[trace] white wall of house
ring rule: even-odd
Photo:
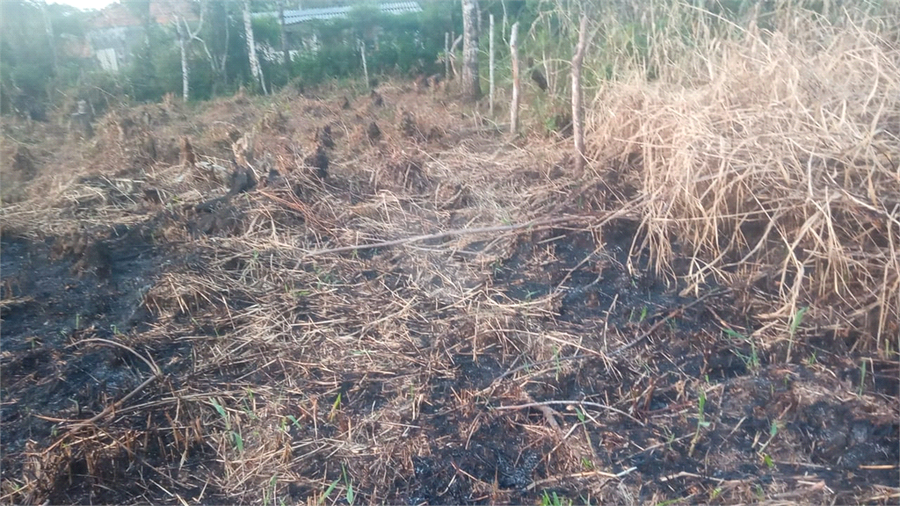
[[[141,36],[141,27],[110,27],[92,30],[87,35],[90,46],[99,65],[104,70],[117,72],[128,64],[131,56],[130,50],[135,41],[139,41]]]
[[[111,48],[104,48],[106,49],[95,50],[95,55],[102,69],[111,72],[118,72],[119,70],[118,60],[115,49]]]

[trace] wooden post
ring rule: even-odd
[[[495,59],[494,48],[494,18],[493,14],[490,14],[489,19],[489,108],[490,114],[493,118],[494,110],[494,89],[495,85],[494,74]]]
[[[576,168],[579,172],[583,172],[586,160],[585,155],[584,125],[582,78],[581,74],[584,56],[587,40],[587,16],[582,14],[579,29],[579,36],[575,54],[572,61],[572,67],[571,71],[572,81],[572,104],[573,134],[575,146]]]
[[[518,119],[519,97],[520,80],[519,75],[519,65],[517,51],[517,42],[518,22],[515,22],[511,29],[510,46],[513,84],[511,110],[510,111],[510,133],[514,135],[517,133]]]

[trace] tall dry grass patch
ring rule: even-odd
[[[653,55],[634,67],[634,76],[602,87],[588,116],[591,148],[597,160],[631,160],[625,169],[645,200],[642,246],[648,246],[657,270],[667,272],[678,247],[692,258],[688,276],[693,283],[735,281],[748,287],[748,294],[777,293],[776,299],[752,306],[772,330],[785,331],[801,308],[809,306],[806,321],[842,333],[853,331],[875,339],[862,341],[886,352],[896,348],[900,310],[900,57],[898,21],[845,10],[830,21],[814,13],[798,9],[776,13],[765,22],[773,29],[761,29],[754,20],[740,26],[682,4],[678,13],[667,11],[668,16],[691,28],[692,39],[665,29],[654,30]],[[647,83],[647,72],[657,77]]]

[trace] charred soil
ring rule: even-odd
[[[242,98],[214,102],[196,111],[150,106],[115,111],[99,122],[95,139],[80,143],[32,131],[33,145],[2,153],[24,174],[2,213],[2,405],[0,409],[3,503],[256,503],[533,504],[566,498],[574,503],[728,503],[765,500],[813,503],[888,503],[896,500],[899,472],[898,365],[854,346],[853,336],[825,329],[771,343],[753,337],[760,323],[744,303],[744,288],[724,284],[688,287],[680,274],[691,268],[686,258],[667,273],[656,273],[626,198],[632,184],[602,172],[592,180],[578,179],[551,139],[532,138],[526,147],[511,144],[446,99],[382,85],[376,108],[367,94],[347,102],[282,95],[261,106]],[[234,189],[235,170],[257,183]],[[381,246],[329,250],[383,242]]]

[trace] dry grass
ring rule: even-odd
[[[864,356],[870,375],[891,369],[900,308],[900,174],[898,170],[898,54],[874,20],[836,27],[806,16],[776,35],[749,27],[700,49],[661,44],[657,58],[672,66],[653,83],[625,79],[603,87],[588,118],[596,173],[579,179],[560,152],[564,146],[533,135],[518,144],[503,139],[483,118],[441,95],[412,99],[406,84],[382,84],[382,108],[359,96],[343,111],[340,96],[317,99],[282,94],[268,100],[239,96],[193,109],[175,104],[122,109],[105,118],[92,145],[67,144],[77,165],[66,172],[45,170],[0,210],[6,234],[34,242],[67,238],[63,259],[110,234],[124,225],[158,264],[116,293],[149,314],[123,333],[102,329],[111,319],[87,317],[73,328],[64,314],[41,345],[53,357],[43,377],[18,364],[39,359],[19,350],[2,360],[16,393],[51,383],[50,401],[30,415],[36,440],[5,459],[1,501],[32,503],[73,498],[128,502],[280,504],[280,500],[321,504],[446,500],[500,503],[540,500],[542,492],[560,490],[593,502],[699,501],[889,501],[898,492],[875,478],[834,491],[827,487],[821,448],[841,437],[809,439],[826,430],[810,412],[817,405],[826,426],[855,411],[874,427],[893,427],[898,400],[862,380],[858,390],[831,370],[858,366],[856,354],[825,356],[806,368],[777,351],[758,360],[756,344],[723,340],[722,329],[801,341],[793,316],[809,305],[804,327],[863,335],[855,352],[871,347],[883,357]],[[180,164],[176,146],[188,135],[200,161],[227,165],[232,143],[241,138],[260,176],[276,168],[284,180],[231,197],[206,216],[195,208],[226,193],[222,180]],[[84,364],[93,373],[126,378],[98,393],[96,405],[74,407],[55,396]],[[336,144],[325,180],[306,164],[318,129],[330,124]],[[684,275],[679,286],[697,299],[643,293],[662,289],[642,269],[654,265],[659,273]],[[30,298],[9,296],[0,308],[28,307]],[[688,8],[683,12],[701,32],[707,17]],[[755,461],[766,457],[784,462],[778,474]],[[630,259],[613,251],[633,237]],[[735,293],[746,314],[735,314],[728,293]],[[370,140],[366,128],[375,121],[382,138]],[[845,470],[868,478],[862,461]],[[609,299],[592,287],[614,283]],[[690,258],[684,273],[673,267],[678,257]],[[639,235],[619,221],[641,222]],[[163,202],[141,197],[153,189]],[[615,225],[629,236],[622,244]]]
[[[630,160],[626,175],[646,199],[642,229],[646,237],[634,247],[650,246],[658,272],[666,271],[676,255],[691,255],[690,273],[695,287],[707,281],[758,287],[746,309],[773,330],[766,334],[784,338],[800,308],[809,307],[806,321],[820,328],[863,336],[862,344],[888,354],[896,350],[900,309],[900,147],[900,57],[894,44],[899,31],[895,19],[874,19],[849,7],[836,24],[807,11],[778,12],[770,22],[781,25],[778,32],[732,26],[723,31],[715,16],[676,3],[669,15],[701,33],[689,48],[681,38],[663,30],[652,43],[657,52],[648,64],[661,70],[653,84],[626,80],[605,86],[594,100],[597,105],[589,119],[594,156],[601,160]]]

